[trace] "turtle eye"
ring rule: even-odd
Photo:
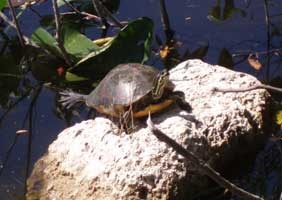
[[[160,76],[160,77],[164,77],[169,76],[169,71],[166,69],[165,69],[161,71]]]

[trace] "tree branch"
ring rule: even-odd
[[[8,2],[8,5],[12,13],[12,15],[15,26],[19,40],[22,47],[25,47],[25,45],[22,33],[20,29],[20,27],[17,19],[15,10],[13,6],[12,5],[11,0],[6,1]]]
[[[0,11],[0,17],[10,26],[16,29],[17,29],[15,24],[7,18],[7,17],[4,13]],[[29,39],[29,38],[22,34],[24,40],[26,45],[30,45],[35,47],[39,47],[39,46]]]

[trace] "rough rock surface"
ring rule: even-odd
[[[29,179],[27,199],[74,199],[78,200],[121,199],[181,199],[183,183],[189,179],[193,164],[186,162],[164,143],[159,142],[146,126],[144,121],[138,121],[139,130],[129,135],[123,134],[119,135],[112,133],[116,131],[116,125],[109,119],[98,117],[93,120],[84,121],[61,132],[56,140],[50,146],[47,153],[35,164],[34,169]],[[191,151],[207,161],[216,168],[224,172],[225,167],[234,163],[234,159],[242,158],[245,153],[253,150],[263,136],[263,119],[269,98],[268,92],[262,89],[238,93],[229,93],[213,92],[213,87],[230,88],[238,88],[249,87],[260,82],[253,77],[243,73],[235,72],[219,66],[213,66],[198,60],[189,60],[179,65],[171,71],[170,79],[176,84],[176,90],[184,91],[186,100],[190,103],[193,109],[193,113],[187,113],[176,106],[172,106],[160,114],[151,117],[158,128]]]

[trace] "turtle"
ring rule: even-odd
[[[124,122],[126,123],[129,114],[134,118],[139,118],[161,111],[175,102],[179,105],[179,107],[189,112],[191,111],[191,106],[185,101],[183,92],[178,91],[174,91],[174,84],[169,79],[169,72],[166,70],[160,71],[153,67],[147,65],[136,63],[129,63],[125,64],[120,64],[115,67],[105,76],[94,90],[90,94],[86,95],[73,92],[61,92],[61,97],[60,101],[64,107],[69,108],[78,102],[84,102],[89,107],[93,108],[99,112],[116,118],[125,118]]]

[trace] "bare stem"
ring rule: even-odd
[[[100,0],[92,0],[94,8],[97,9],[98,9],[98,14],[100,9],[103,11],[101,12],[100,12],[102,16],[100,16],[103,21],[103,13],[105,13],[107,17],[109,17],[113,22],[117,26],[121,28],[123,28],[123,26],[117,18],[100,2]]]
[[[81,11],[80,11],[76,8],[69,2],[65,0],[62,1],[74,11],[79,14],[81,14]]]
[[[199,158],[191,152],[188,151],[175,141],[166,135],[158,129],[155,126],[151,120],[150,115],[149,116],[147,122],[148,127],[157,138],[171,147],[175,151],[179,154],[183,156],[194,164],[199,168],[199,170],[209,177],[217,183],[224,188],[228,189],[232,193],[237,195],[243,199],[250,200],[262,200],[264,199],[256,195],[250,193],[238,187],[223,177],[216,171],[201,159]]]
[[[17,33],[20,43],[22,47],[25,47],[25,45],[22,33],[20,29],[20,27],[17,19],[15,10],[13,6],[12,5],[11,0],[8,0],[8,4],[10,9],[11,10],[13,19]]]
[[[93,19],[99,21],[101,20],[100,17],[97,16],[83,11],[82,12],[78,11],[80,12],[74,11],[70,11],[72,12],[65,12],[61,13],[61,17],[63,15],[78,14],[81,15],[85,17],[87,17],[87,19]]]
[[[96,1],[98,0],[92,0],[92,2],[94,9],[100,18],[105,27],[107,26],[107,21],[104,15],[102,15],[101,11],[100,13],[99,5],[100,7],[99,2]]]
[[[60,19],[60,15],[57,3],[57,0],[52,0],[54,16],[55,17],[56,31],[56,39],[58,43],[59,48],[60,48],[64,58],[65,62],[70,66],[71,66],[71,62],[67,53],[66,49],[64,48],[63,39],[61,34],[62,30]]]
[[[101,20],[100,17],[97,16],[86,12],[82,11],[79,10],[75,7],[69,2],[65,0],[63,0],[65,4],[71,8],[74,12],[80,15],[83,15],[88,17],[92,19],[99,20]]]
[[[15,23],[14,23],[8,19],[8,18],[4,13],[0,11],[0,17],[10,26],[16,29],[17,29]],[[39,47],[27,37],[22,34],[24,40],[26,44],[31,45],[37,47]]]

